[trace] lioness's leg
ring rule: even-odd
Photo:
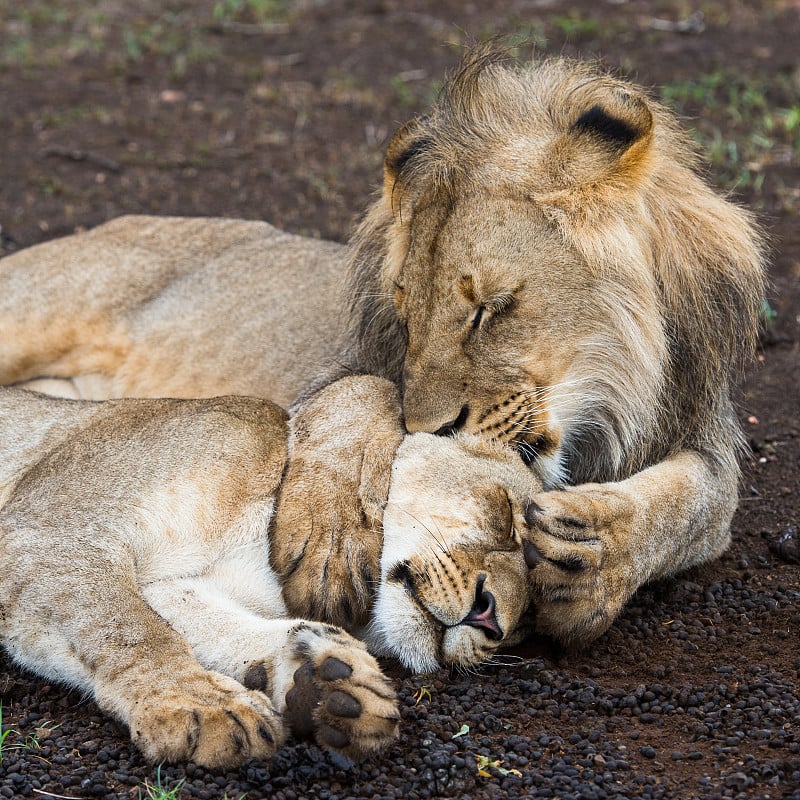
[[[115,395],[110,379],[126,357],[130,347],[128,320],[129,309],[141,300],[142,289],[157,282],[158,276],[152,268],[138,276],[127,273],[132,261],[126,250],[136,242],[119,240],[117,226],[111,225],[92,232],[34,246],[0,260],[0,384],[29,384],[30,388],[68,397],[109,397]],[[71,379],[87,376],[95,391],[82,393]]]
[[[14,384],[71,398],[106,399],[117,397],[204,397],[233,394],[267,397],[286,406],[336,354],[343,305],[339,300],[347,249],[338,244],[287,234],[261,222],[225,219],[130,216],[115,220],[90,231],[32,247],[0,259],[0,385]]]
[[[231,767],[250,757],[269,758],[283,739],[281,720],[266,694],[249,690],[230,677],[204,669],[196,660],[187,641],[147,604],[136,586],[134,560],[122,550],[96,548],[91,540],[59,540],[4,525],[0,531],[0,595],[2,599],[0,631],[6,647],[15,660],[46,678],[74,685],[92,694],[100,707],[128,726],[132,738],[148,759],[155,762],[189,760],[211,767]]]
[[[618,483],[586,484],[538,494],[528,511],[529,534],[528,561],[537,562],[531,571],[532,603],[536,610],[537,628],[565,642],[578,643],[589,641],[605,631],[637,588],[649,580],[665,577],[720,555],[730,542],[730,522],[736,507],[737,470],[711,463],[696,452],[683,451]]]
[[[357,758],[383,748],[396,736],[399,716],[394,689],[364,645],[339,628],[321,623],[288,618],[266,618],[233,597],[234,589],[228,581],[220,583],[218,574],[158,582],[145,587],[144,594],[152,607],[186,637],[199,661],[208,668],[226,674],[252,689],[258,689],[269,695],[292,733]],[[282,613],[282,602],[278,596],[270,599],[275,614]],[[257,598],[257,603],[263,613],[266,603]],[[248,567],[239,578],[246,583]]]

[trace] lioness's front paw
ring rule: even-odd
[[[525,549],[526,561],[531,568],[532,604],[535,610],[537,631],[548,634],[567,644],[585,643],[602,634],[610,625],[638,586],[637,571],[628,546],[631,534],[631,514],[619,496],[582,486],[576,490],[546,492],[536,496],[525,514],[529,529],[526,536]]]
[[[382,674],[375,660],[361,643],[340,629],[327,625],[304,623],[297,627],[295,638],[295,655],[305,662],[294,672],[294,686],[287,692],[284,719],[294,735],[315,741],[321,746],[339,751],[353,758],[359,758],[384,748],[396,737],[400,719],[396,695],[389,679]]]
[[[252,756],[268,760],[285,739],[284,724],[269,699],[261,692],[248,690],[231,678],[209,671],[183,681],[178,677],[181,693],[167,693],[154,690],[151,696],[135,704],[130,724],[132,740],[152,763],[192,761],[208,768],[233,768]]]
[[[372,376],[355,376],[331,383],[296,409],[290,423],[289,458],[273,523],[269,559],[281,578],[284,599],[292,616],[321,620],[354,630],[366,624],[379,577],[383,538],[381,525],[394,455],[403,435],[397,391],[392,383]]]

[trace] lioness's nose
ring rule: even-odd
[[[478,577],[472,608],[460,624],[464,624],[483,629],[490,639],[499,640],[503,638],[503,634],[496,617],[496,607],[494,595],[484,588],[486,576],[482,574]]]

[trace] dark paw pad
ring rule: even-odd
[[[267,669],[263,664],[256,664],[247,669],[243,679],[243,684],[247,689],[269,692],[269,681]]]
[[[350,739],[345,733],[328,725],[321,725],[318,731],[318,738],[320,742],[334,749],[345,749],[350,743]]]
[[[543,556],[537,547],[532,542],[526,541],[523,544],[523,551],[525,563],[529,569],[533,569],[537,564],[544,560]]]
[[[362,705],[358,700],[345,692],[339,691],[333,691],[329,696],[326,702],[326,709],[334,716],[353,719],[360,717],[362,712]]]
[[[342,680],[349,678],[352,674],[352,668],[346,663],[335,657],[332,656],[325,659],[320,668],[319,673],[321,678],[326,681]]]
[[[284,718],[294,736],[299,738],[314,739],[314,728],[313,711],[321,700],[321,693],[314,683],[314,666],[309,662],[296,670],[294,676],[294,686],[286,694],[287,705],[284,714]]]

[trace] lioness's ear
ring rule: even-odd
[[[637,171],[645,167],[653,136],[654,120],[645,98],[621,87],[611,89],[602,84],[583,87],[584,96],[569,119],[563,119],[564,131],[553,143],[550,152],[550,191],[578,188],[610,181],[628,183],[635,180]]]

